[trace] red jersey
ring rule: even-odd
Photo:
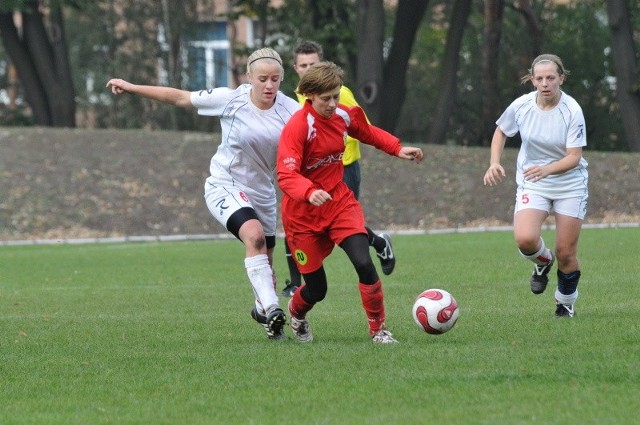
[[[283,205],[286,198],[290,198],[287,202],[298,201],[312,208],[316,208],[307,201],[313,190],[321,189],[332,195],[334,188],[342,182],[344,168],[342,158],[345,148],[345,142],[348,135],[395,156],[400,152],[401,146],[398,138],[383,130],[368,123],[363,110],[359,106],[349,107],[340,104],[331,118],[325,118],[316,112],[308,100],[302,109],[296,112],[285,126],[281,135],[276,165],[279,185],[284,194]]]

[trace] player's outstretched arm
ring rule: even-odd
[[[158,86],[150,86],[133,84],[122,79],[114,78],[107,82],[106,87],[111,89],[112,93],[116,95],[126,93],[134,94],[146,98],[181,107],[191,107],[191,92],[170,87]]]

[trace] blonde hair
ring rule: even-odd
[[[321,94],[342,86],[344,78],[344,73],[342,69],[333,62],[318,62],[309,68],[300,81],[298,87],[298,92],[305,95],[314,94]]]
[[[277,62],[280,68],[281,72],[281,79],[283,78],[284,74],[283,62],[279,54],[274,50],[270,48],[262,48],[255,51],[248,57],[247,62],[247,74],[251,73],[252,69],[252,65],[257,61],[263,59],[273,60]]]
[[[528,71],[528,73],[521,78],[521,83],[524,84],[531,80],[533,76],[533,72],[536,65],[543,62],[550,62],[556,64],[558,74],[561,75],[567,76],[571,73],[565,69],[561,59],[557,55],[551,54],[541,54],[534,59],[532,63],[531,67]]]

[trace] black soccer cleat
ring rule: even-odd
[[[385,275],[390,275],[393,271],[395,267],[396,262],[396,258],[393,249],[390,235],[383,233],[379,236],[386,240],[386,245],[384,249],[376,253],[376,254],[380,260],[382,270]]]
[[[267,335],[270,340],[279,340],[286,339],[286,336],[284,332],[284,325],[286,318],[283,313],[281,309],[279,309],[283,319],[282,324],[278,327],[269,325],[267,316],[260,314],[255,307],[251,311],[251,317],[263,327]],[[275,316],[271,318],[274,320]]]
[[[574,304],[564,304],[557,302],[556,301],[556,306],[555,317],[559,318],[563,317],[567,317],[571,318],[575,316],[575,311],[573,305]]]
[[[300,286],[293,284],[288,278],[285,282],[286,286],[284,288],[281,293],[282,296],[287,297],[292,297],[295,292],[298,288]]]
[[[530,283],[531,291],[535,294],[540,294],[544,292],[547,286],[548,282],[548,274],[555,262],[555,258],[552,253],[552,258],[550,262],[546,265],[534,265],[534,269],[530,279]]]

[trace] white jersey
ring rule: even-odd
[[[221,144],[211,159],[210,166],[211,177],[220,185],[229,185],[243,190],[253,202],[260,204],[275,204],[276,196],[274,180],[275,163],[280,135],[284,126],[292,115],[301,107],[297,102],[278,91],[274,105],[268,110],[260,110],[250,100],[251,84],[244,84],[235,89],[223,87],[210,90],[191,92],[191,102],[200,115],[220,117],[221,131]]]
[[[524,170],[534,165],[544,165],[560,160],[566,156],[568,148],[582,147],[586,146],[586,126],[581,107],[572,97],[563,92],[558,104],[552,110],[541,110],[536,103],[537,92],[535,91],[524,95],[513,101],[496,122],[499,128],[510,138],[519,132],[522,142],[517,161],[516,181],[519,188],[554,199],[583,196],[587,193],[588,178],[587,161],[582,157],[576,167],[561,174],[550,175],[536,182],[525,181],[523,175]]]

